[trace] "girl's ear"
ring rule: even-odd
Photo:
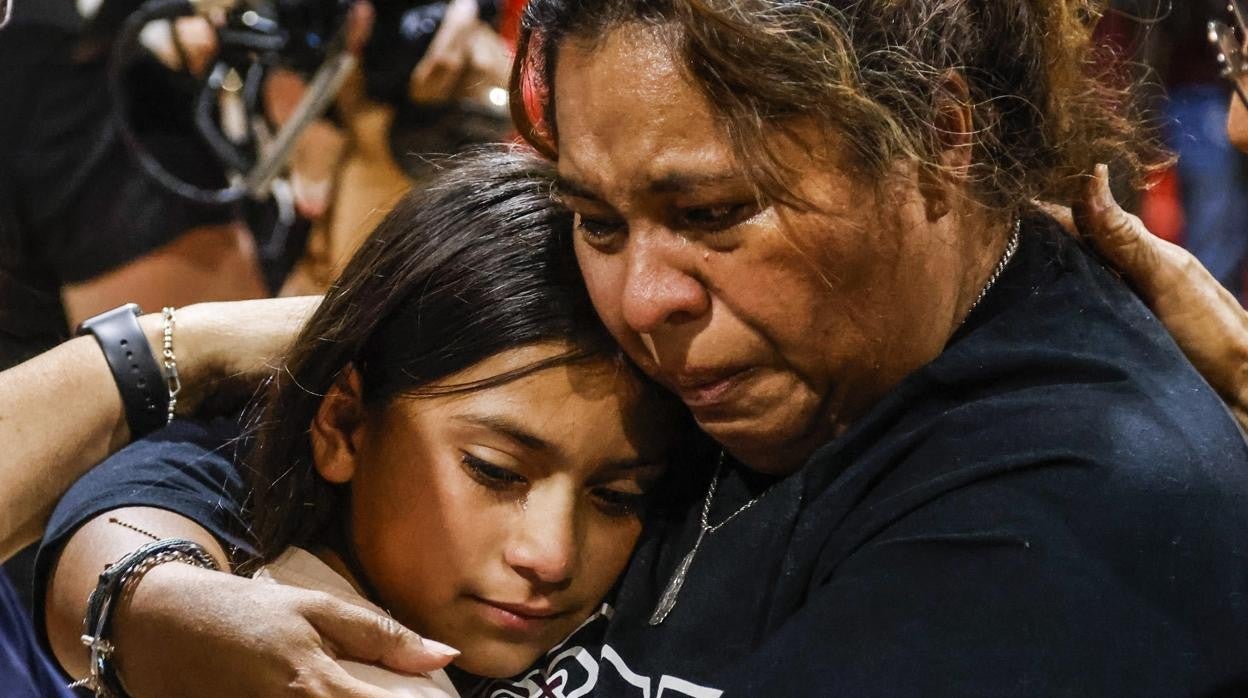
[[[342,484],[350,481],[356,472],[360,456],[359,446],[363,441],[363,432],[366,427],[366,412],[362,397],[362,383],[359,373],[352,365],[347,365],[321,402],[310,429],[310,438],[314,463],[320,476],[331,483]]]

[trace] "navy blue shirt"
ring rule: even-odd
[[[939,358],[908,377],[845,434],[821,448],[800,472],[774,483],[732,469],[721,484],[709,520],[721,521],[751,497],[767,491],[755,506],[703,541],[675,609],[659,627],[646,623],[661,591],[698,534],[699,500],[675,518],[651,521],[606,614],[517,681],[464,687],[471,696],[551,695],[652,696],[1053,696],[1238,695],[1248,689],[1248,445],[1231,415],[1156,320],[1119,280],[1048,218],[1026,220],[1019,254]],[[149,504],[186,512],[228,538],[237,524],[237,478],[225,456],[166,442],[135,445],[75,486],[53,517],[43,555],[53,554],[76,524],[105,505]]]
[[[67,683],[36,642],[30,626],[31,622],[20,600],[19,596],[4,574],[0,574],[0,694],[6,698],[71,698],[75,694],[65,687]]]

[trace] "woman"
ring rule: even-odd
[[[603,635],[570,649],[569,661],[532,669],[545,692],[584,690],[599,695],[1055,694],[1163,695],[1235,690],[1245,675],[1243,572],[1232,562],[1247,533],[1237,512],[1248,497],[1248,451],[1229,414],[1152,318],[1117,281],[1027,202],[1074,193],[1093,163],[1110,159],[1143,173],[1152,156],[1119,136],[1127,126],[1105,103],[1108,93],[1085,74],[1092,2],[1002,3],[538,2],[530,4],[528,42],[517,83],[546,108],[520,120],[533,142],[558,160],[560,199],[578,214],[574,250],[596,310],[630,357],[648,374],[680,395],[701,425],[733,458],[684,518],[649,529],[622,581]],[[187,636],[179,626],[209,611],[161,608],[160,595],[189,588],[201,610],[215,607],[207,589],[240,591],[199,572],[169,571],[139,586],[128,623],[137,682],[162,669],[141,648]],[[255,672],[254,686],[275,685],[273,673],[235,651],[219,655]],[[225,632],[197,636],[219,648]]]

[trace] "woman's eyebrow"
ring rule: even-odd
[[[735,173],[728,174],[720,173],[683,173],[676,172],[666,174],[655,179],[649,184],[648,189],[657,193],[683,193],[725,185],[736,185],[742,183],[742,177]]]
[[[726,185],[736,186],[743,182],[742,176],[735,172],[726,174],[721,172],[708,173],[686,172],[669,172],[656,177],[646,184],[646,190],[653,193],[664,194],[683,193]],[[601,201],[601,197],[584,184],[580,183],[565,176],[558,176],[554,185],[554,194],[557,198],[570,197],[596,202]]]
[[[553,452],[558,450],[555,445],[528,430],[518,423],[502,415],[484,414],[458,415],[457,420],[497,432],[516,442],[527,449],[536,451]]]
[[[553,187],[553,193],[556,198],[572,197],[596,202],[601,201],[600,197],[595,193],[586,185],[577,182],[563,176],[558,176]]]

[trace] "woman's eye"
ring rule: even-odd
[[[623,230],[624,226],[622,222],[613,220],[588,217],[584,215],[576,215],[576,229],[590,241],[602,241]]]
[[[526,482],[524,477],[510,470],[490,463],[466,452],[461,460],[471,476],[480,483],[492,489],[508,489]]]
[[[758,203],[749,203],[728,204],[684,209],[680,214],[685,225],[691,228],[709,230],[723,230],[752,217],[759,209]]]
[[[609,515],[622,517],[637,516],[641,514],[647,499],[647,494],[639,492],[628,492],[605,487],[593,489],[593,495],[603,511]]]

